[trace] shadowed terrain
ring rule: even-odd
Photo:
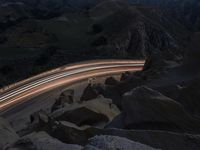
[[[61,87],[38,96],[6,112],[1,114],[0,125],[0,149],[11,150],[15,149],[20,150],[66,150],[116,150],[152,150],[156,149],[169,150],[199,150],[200,144],[200,68],[200,2],[195,0],[70,0],[0,0],[0,87],[4,86],[53,68],[59,67],[66,64],[83,60],[112,58],[146,60],[143,70],[138,72],[127,72],[113,76],[97,78],[94,82],[82,81],[68,87]]]

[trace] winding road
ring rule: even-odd
[[[144,61],[124,60],[97,60],[93,61],[89,61],[72,64],[60,67],[55,69],[38,75],[9,86],[4,88],[0,90],[0,111],[6,110],[8,108],[17,104],[22,103],[41,94],[51,90],[65,85],[69,85],[73,83],[76,83],[82,80],[85,80],[89,78],[94,77],[110,75],[116,74],[128,71],[138,71],[142,70],[144,65]]]

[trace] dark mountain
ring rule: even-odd
[[[181,22],[185,24],[189,29],[194,30],[200,30],[200,1],[198,0],[128,0],[133,4],[140,4],[154,6],[159,7],[171,14],[171,16],[175,17]]]
[[[131,56],[137,58],[142,58],[147,57],[156,51],[162,51],[167,58],[173,58],[174,54],[181,53],[180,49],[184,50],[182,47],[183,39],[188,36],[188,32],[186,28],[176,20],[161,10],[156,8],[141,6],[131,6],[121,1],[111,1],[102,3],[90,10],[90,14],[95,20],[95,25],[98,25],[102,27],[102,31],[99,33],[95,33],[98,35],[96,40],[92,44],[101,54],[106,53],[109,55],[118,55],[126,57]]]

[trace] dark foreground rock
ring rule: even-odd
[[[131,129],[135,129],[166,130],[171,131],[182,132],[199,133],[200,131],[200,121],[197,119],[193,118],[190,114],[186,112],[183,106],[179,103],[165,96],[158,92],[148,88],[148,87],[143,86],[145,87],[138,87],[127,93],[125,93],[123,100],[123,105],[122,105],[124,113],[125,116],[123,121],[124,123],[125,128]]]
[[[56,120],[66,120],[70,122],[74,123],[79,126],[88,125],[94,125],[100,123],[104,123],[109,121],[108,117],[102,114],[94,112],[89,109],[85,107],[79,107],[81,108],[77,108],[77,109],[65,112],[63,114],[56,118]]]
[[[101,97],[88,101],[85,101],[81,103],[75,103],[71,105],[65,107],[56,111],[50,115],[53,118],[59,121],[67,121],[75,123],[75,124],[80,126],[83,125],[96,125],[99,123],[104,123],[104,124],[110,121],[120,113],[119,109],[113,104],[112,105],[112,100]]]
[[[63,107],[67,104],[72,104],[74,101],[74,90],[67,90],[63,92],[62,92],[59,98],[57,99],[56,100],[56,101],[52,108],[52,111],[54,111]]]
[[[110,135],[115,136],[124,137],[130,140],[140,142],[140,143],[152,146],[152,147],[164,150],[180,149],[183,150],[199,150],[200,142],[200,136],[196,135],[176,133],[164,131],[138,130],[129,130],[107,129],[102,129],[91,127],[87,127],[81,128],[73,124],[72,124],[65,122],[60,122],[52,129],[48,131],[50,135],[56,138],[65,143],[84,145],[88,143],[89,139],[97,135]]]
[[[80,101],[86,101],[91,100],[97,98],[99,94],[98,91],[94,88],[93,87],[90,83],[85,89],[83,92],[82,97],[81,95]]]

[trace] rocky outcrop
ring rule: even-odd
[[[90,109],[83,107],[82,107],[69,111],[65,112],[61,115],[55,118],[57,120],[63,120],[68,121],[74,123],[79,126],[87,125],[91,125],[92,126],[96,125],[100,123],[104,123],[108,122],[108,120],[107,116],[104,115],[90,110]]]
[[[52,108],[52,111],[54,111],[63,107],[67,104],[72,104],[74,101],[74,90],[68,90],[63,92],[62,92],[58,99],[56,99],[56,101]]]
[[[122,105],[125,117],[124,120],[125,128],[134,129],[145,129],[160,130],[164,130],[180,132],[187,132],[196,133],[200,132],[199,128],[200,126],[200,121],[194,118],[187,113],[182,105],[158,92],[148,88],[149,87],[138,87],[127,93],[125,93],[123,100],[123,104]]]
[[[138,76],[133,74],[129,74],[127,79],[122,81],[115,85],[106,85],[104,86],[102,85],[95,88],[99,91],[100,95],[101,94],[105,97],[111,99],[112,99],[113,103],[118,106],[117,107],[121,109],[122,107],[122,102],[123,94],[128,91],[129,91],[134,88],[138,86],[140,86],[144,84],[145,82],[145,78],[141,77],[143,76]]]
[[[65,122],[60,122],[62,123],[59,123],[50,131],[49,132],[52,136],[56,138],[65,143],[79,144],[83,145],[88,144],[88,140],[93,137],[97,135],[109,135],[113,136],[124,137],[130,140],[139,142],[143,144],[150,145],[150,146],[158,149],[167,150],[176,149],[187,150],[192,148],[192,150],[199,150],[200,142],[200,137],[197,135],[184,134],[162,131],[139,130],[129,130],[107,129],[103,129],[87,127],[81,127],[81,128],[73,124]],[[109,145],[108,143],[106,144],[105,142],[105,145]],[[188,144],[183,144],[183,143],[187,143]]]
[[[86,101],[91,100],[97,98],[99,94],[98,91],[94,88],[93,87],[90,83],[85,89],[83,92],[82,97],[81,95],[80,101]]]
[[[50,116],[56,120],[65,121],[63,120],[74,123],[79,126],[86,125],[98,125],[99,123],[104,124],[111,120],[120,113],[119,109],[113,104],[112,105],[112,100],[101,97],[90,101],[88,101],[81,103],[76,103],[72,105],[66,107],[62,109],[56,111]]]
[[[128,5],[125,1],[106,1],[91,10],[91,16],[97,13],[100,15],[92,16],[97,20],[97,24],[102,26],[103,30],[99,36],[94,40],[95,42],[102,38],[105,40],[100,40],[102,42],[98,42],[98,45],[91,45],[97,49],[94,51],[100,55],[112,55],[124,57],[144,58],[148,57],[154,52],[162,52],[166,59],[175,59],[174,56],[175,55],[181,56],[181,51],[179,46],[179,40],[181,41],[182,37],[179,37],[180,35],[178,30],[174,30],[175,26],[180,26],[181,30],[180,32],[187,32],[187,30],[177,21],[167,17],[163,12],[158,9],[153,8],[149,7],[141,7],[143,8]],[[169,23],[171,20],[174,24]],[[168,19],[161,19],[165,17]],[[159,15],[156,14],[159,13]]]
[[[199,2],[198,0],[194,0],[190,1],[186,0],[149,0],[129,0],[129,2],[131,2],[134,4],[141,4],[150,6],[159,7],[163,9],[167,12],[172,16],[176,18],[182,23],[186,26],[191,30],[198,30],[199,32],[200,26],[200,21],[199,23],[200,18],[200,14],[199,9],[200,9]]]
[[[47,112],[43,111],[45,110],[41,110],[37,112],[36,112],[32,114],[31,113],[30,119],[31,123],[39,123],[44,124],[48,122],[49,120],[49,118]]]
[[[0,119],[0,149],[2,149],[15,142],[19,139],[19,137],[16,133],[12,128],[10,124],[5,120],[1,118]]]

